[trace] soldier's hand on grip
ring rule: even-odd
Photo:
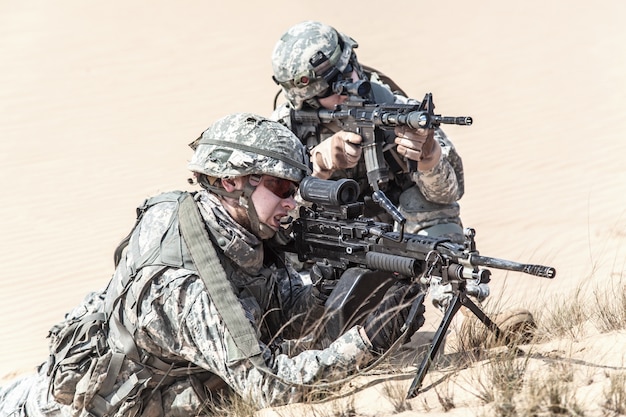
[[[352,168],[356,166],[361,156],[362,150],[360,146],[362,139],[360,135],[354,133],[343,131],[339,131],[329,138],[326,139],[316,146],[311,151],[311,159],[313,166],[313,175],[322,179],[328,179],[334,171],[344,169]]]

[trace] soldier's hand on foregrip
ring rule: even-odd
[[[425,129],[419,128],[415,129],[405,126],[398,126],[393,130],[396,135],[395,142],[397,146],[397,152],[401,155],[412,161],[416,161],[418,170],[424,172],[431,170],[439,161],[441,157],[441,148],[438,142],[434,138],[434,129]]]
[[[323,179],[328,179],[334,171],[344,169],[352,168],[356,166],[361,156],[362,150],[360,146],[362,139],[360,135],[354,133],[343,131],[339,131],[329,138],[326,139],[316,146],[311,151],[311,159],[313,167],[313,176]]]

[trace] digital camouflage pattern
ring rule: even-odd
[[[263,245],[260,240],[235,223],[215,197],[204,189],[195,196],[204,221],[223,251],[223,264],[247,317],[257,332],[267,368],[259,368],[246,358],[234,357],[229,347],[230,334],[209,296],[203,282],[192,268],[185,266],[184,258],[180,266],[169,265],[164,269],[145,267],[122,296],[126,301],[120,304],[124,315],[134,321],[136,345],[143,351],[165,362],[188,363],[190,368],[198,367],[207,372],[167,379],[159,385],[156,377],[147,383],[143,416],[157,415],[154,410],[162,411],[164,416],[197,415],[203,412],[208,397],[207,389],[224,383],[238,394],[261,407],[300,401],[307,392],[306,385],[322,380],[331,381],[355,371],[362,362],[371,360],[370,344],[362,338],[359,326],[350,330],[324,349],[304,351],[294,356],[287,355],[281,348],[284,344],[273,344],[264,321],[270,309],[280,305],[283,313],[281,325],[306,313],[314,301],[310,293],[312,287],[304,285],[300,276],[293,270],[264,262]],[[170,231],[178,231],[176,202],[165,201],[149,207],[134,231],[126,251],[112,278],[109,289],[119,287],[124,275],[139,268],[144,260],[151,257],[156,248],[161,248]],[[39,374],[24,377],[0,392],[0,416],[78,416],[70,406],[57,404],[46,398],[48,386],[45,363]],[[121,385],[131,374],[123,368],[116,381],[116,386]],[[132,415],[128,408],[122,408],[120,416]]]
[[[439,163],[427,172],[416,171],[411,173],[411,178],[415,184],[400,195],[399,210],[406,218],[405,231],[409,233],[417,233],[423,229],[441,224],[458,224],[462,228],[460,217],[460,209],[458,201],[464,193],[464,174],[462,161],[453,144],[441,129],[435,129],[435,138],[439,143],[442,150],[442,156]]]
[[[257,115],[249,113],[236,113],[222,118],[214,123],[195,141],[189,145],[195,150],[188,167],[191,171],[205,174],[209,176],[219,178],[243,176],[253,174],[266,174],[296,182],[300,182],[308,170],[308,158],[300,143],[293,133],[280,124]]]
[[[328,63],[335,66],[341,71],[346,68],[353,51],[358,45],[353,39],[329,26],[315,21],[305,21],[291,27],[280,39],[276,44],[272,53],[272,61],[274,78],[280,84],[287,99],[295,109],[300,109],[305,101],[318,95],[329,88],[328,84],[319,74],[327,67],[319,68],[317,73],[309,61],[319,50],[329,59]],[[343,45],[343,50],[340,46],[340,38]]]

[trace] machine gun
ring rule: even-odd
[[[316,262],[311,271],[313,281],[319,278],[336,281],[325,304],[327,320],[325,330],[330,338],[335,338],[352,326],[360,323],[382,298],[385,292],[396,279],[405,279],[416,285],[427,285],[434,276],[440,279],[442,284],[452,284],[454,296],[447,309],[427,355],[424,359],[408,394],[409,398],[415,396],[428,369],[435,357],[453,317],[462,305],[474,313],[488,328],[496,333],[496,337],[501,336],[500,330],[468,296],[472,295],[467,287],[467,282],[481,283],[490,281],[490,268],[519,272],[551,279],[556,275],[555,269],[547,266],[527,264],[480,255],[476,247],[474,229],[465,229],[465,244],[454,243],[449,240],[392,231],[394,226],[362,217],[363,203],[356,200],[359,194],[358,184],[353,179],[343,179],[335,181],[307,177],[300,183],[300,193],[303,199],[310,202],[311,206],[301,205],[298,219],[292,222],[292,241],[283,249],[297,254],[300,261]],[[418,306],[414,304],[409,317],[410,322]],[[425,295],[420,295],[415,303],[422,303]],[[322,274],[314,275],[315,269]]]
[[[332,84],[333,93],[348,95],[348,100],[333,110],[326,109],[308,110],[291,110],[291,126],[299,126],[298,136],[302,138],[309,132],[315,132],[322,123],[337,122],[343,130],[356,133],[362,136],[362,142],[363,154],[367,172],[368,182],[374,191],[384,190],[389,179],[389,170],[383,154],[387,142],[384,131],[393,131],[396,126],[431,129],[440,126],[440,124],[471,125],[473,121],[470,116],[452,117],[435,114],[432,94],[428,92],[419,104],[383,104],[373,103],[367,98],[371,90],[371,84],[367,81],[361,81],[353,82],[345,80],[340,80]],[[416,168],[415,161],[407,160],[407,170],[413,172]]]

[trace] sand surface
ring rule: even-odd
[[[516,305],[551,303],[552,297],[585,285],[600,285],[622,276],[625,258],[626,148],[626,2],[616,0],[582,1],[469,2],[461,1],[427,2],[404,0],[393,2],[300,2],[283,0],[214,2],[118,1],[103,2],[22,0],[0,2],[0,185],[3,195],[0,207],[0,268],[0,376],[31,370],[47,356],[47,330],[89,291],[103,288],[113,271],[113,249],[134,223],[135,207],[147,197],[163,191],[189,188],[186,165],[192,151],[186,146],[217,118],[239,110],[269,115],[277,88],[272,81],[270,57],[274,43],[289,26],[306,19],[322,20],[359,41],[359,60],[391,76],[415,99],[432,91],[438,114],[473,116],[473,127],[445,127],[464,160],[467,190],[461,201],[464,224],[476,228],[479,251],[484,255],[554,266],[559,273],[552,281],[516,273],[493,272],[492,295]]]

